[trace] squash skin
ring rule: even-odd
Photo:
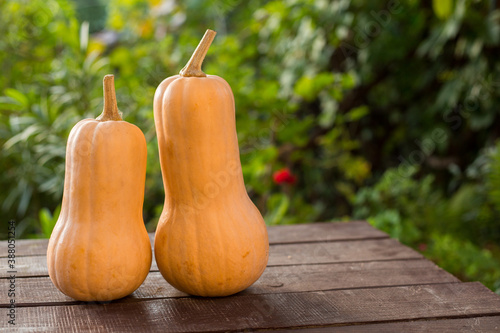
[[[241,167],[235,121],[234,98],[230,87],[224,79],[214,75],[203,77],[184,77],[177,75],[164,80],[156,90],[154,101],[155,123],[158,139],[160,160],[165,191],[165,204],[156,230],[154,247],[157,264],[162,275],[174,288],[192,295],[205,296],[227,296],[243,290],[255,282],[262,274],[267,264],[269,253],[268,235],[264,220],[246,192]]]
[[[140,286],[148,274],[151,264],[152,256],[149,238],[143,222],[142,213],[146,167],[146,142],[143,134],[135,125],[122,121],[100,121],[92,119],[85,119],[76,124],[69,136],[66,152],[66,169],[64,191],[60,216],[50,238],[47,254],[47,260],[50,278],[56,287],[65,294],[75,299],[83,301],[109,301],[127,296]]]

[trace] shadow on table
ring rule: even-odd
[[[274,298],[264,295],[248,295],[239,294],[231,296],[218,298],[186,297],[188,298],[170,299],[161,305],[169,307],[170,313],[169,323],[187,330],[202,331],[211,328],[216,328],[219,330],[242,329],[256,327],[267,327],[266,323],[280,321]]]
[[[148,327],[148,329],[192,331],[206,331],[211,329],[222,330],[237,330],[268,327],[286,322],[286,318],[281,318],[283,313],[278,308],[283,307],[282,300],[275,296],[254,294],[250,293],[241,293],[232,296],[217,298],[209,298],[189,296],[176,298],[167,298],[146,300],[136,298],[132,295],[113,302],[89,302],[77,307],[81,317],[86,317],[83,326],[109,328],[115,331],[129,331],[133,327]]]

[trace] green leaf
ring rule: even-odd
[[[302,97],[307,100],[311,100],[315,97],[314,94],[314,80],[309,77],[301,77],[297,82],[294,89],[295,94],[296,94]]]
[[[451,15],[452,14],[454,5],[453,0],[433,0],[433,9],[435,14],[439,19],[443,20],[448,19]]]
[[[362,105],[351,110],[345,115],[345,120],[348,121],[356,121],[362,118],[368,114],[369,112],[369,110],[367,106],[366,105]]]
[[[5,89],[5,94],[6,96],[11,98],[17,102],[22,106],[28,106],[29,104],[29,100],[27,96],[20,91],[15,89],[10,88],[6,88],[8,89]]]
[[[267,204],[269,212],[265,217],[266,224],[273,225],[280,224],[285,216],[287,212],[290,205],[290,200],[285,194],[279,193],[274,195],[268,200],[268,204]]]
[[[303,98],[307,101],[311,101],[318,97],[319,93],[326,88],[333,84],[335,80],[333,73],[321,73],[313,77],[304,76],[299,79],[296,83],[294,89],[294,93],[299,96]]]
[[[53,215],[48,208],[42,208],[39,212],[39,218],[42,230],[43,233],[46,238],[49,238],[51,234],[59,216],[61,208],[60,204],[55,210]]]

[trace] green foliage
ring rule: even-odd
[[[436,201],[436,194],[432,192],[432,188],[433,176],[428,176],[419,182],[412,177],[417,173],[417,168],[412,167],[403,174],[401,169],[389,169],[375,186],[362,188],[357,193],[353,201],[354,211],[354,218],[359,219],[366,219],[377,228],[386,232],[392,237],[400,239],[402,242],[415,245],[422,236],[422,230],[427,219],[426,212],[427,208]]]
[[[453,7],[453,0],[433,0],[432,3],[434,12],[438,18],[443,19],[448,19],[452,13]]]
[[[53,214],[46,208],[42,208],[39,213],[39,218],[42,229],[43,235],[45,238],[49,238],[56,223],[59,216],[61,210],[61,206],[58,206],[54,212]]]
[[[479,280],[487,286],[500,294],[500,260],[492,255],[492,252],[486,249],[482,249],[472,242],[467,240],[457,239],[454,235],[446,234],[434,233],[430,235],[430,244],[425,254],[436,262],[439,266],[463,280]]]
[[[427,246],[425,253],[457,275],[467,279],[480,279],[493,289],[498,278],[500,232],[497,222],[500,217],[500,146],[493,146],[499,135],[500,71],[497,60],[500,49],[500,12],[492,2],[467,0],[447,1],[320,0],[190,1],[131,0],[127,1],[9,0],[0,2],[0,144],[0,207],[2,216],[17,219],[20,237],[47,237],[57,217],[63,188],[65,145],[70,129],[82,118],[98,116],[102,107],[102,76],[115,73],[118,102],[126,120],[139,126],[147,138],[148,156],[144,217],[148,230],[154,231],[164,199],[151,101],[156,88],[164,78],[179,73],[207,27],[219,32],[204,62],[204,71],[225,78],[234,90],[242,167],[248,192],[269,224],[301,223],[316,220],[362,218],[413,247]],[[297,178],[296,184],[274,184],[272,173],[287,166]]]
[[[500,212],[500,141],[496,146],[494,150],[490,153],[491,157],[491,162],[489,163],[488,182],[487,189],[489,198],[490,198],[494,208],[496,212]],[[500,240],[500,237],[497,239]]]
[[[483,152],[475,163],[471,165],[464,176],[470,181],[463,185],[448,198],[433,186],[434,178],[429,175],[423,178],[417,179],[418,169],[413,166],[404,171],[400,168],[387,170],[375,186],[362,188],[356,195],[353,201],[355,218],[368,220],[372,225],[411,246],[424,251],[425,255],[453,274],[465,280],[481,280],[484,284],[500,293],[500,227],[497,222],[500,215],[496,205],[499,203],[495,184],[500,170],[500,145],[494,149]],[[489,185],[485,186],[485,179],[490,179]]]

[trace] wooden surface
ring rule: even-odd
[[[192,297],[174,289],[162,277],[154,263],[146,280],[141,287],[130,296],[110,303],[86,303],[73,300],[58,291],[48,278],[45,253],[47,240],[16,240],[16,330],[30,332],[47,331],[70,332],[211,332],[296,329],[308,332],[500,332],[500,298],[478,282],[463,283],[411,249],[402,245],[364,222],[344,223],[319,223],[269,228],[270,246],[270,257],[268,266],[262,277],[252,286],[239,294],[223,298],[206,298]],[[7,277],[7,242],[1,242],[0,263],[2,274],[0,288],[0,306],[3,311],[0,329],[14,331],[7,321],[9,283]]]

